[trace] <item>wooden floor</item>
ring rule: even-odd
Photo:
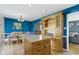
[[[17,45],[13,44],[15,45],[11,45],[5,44],[7,45],[2,45],[0,48],[0,55],[24,55],[24,48],[22,44],[15,44]]]
[[[79,55],[79,44],[69,43],[69,50],[67,50],[69,51],[65,50],[62,52],[53,52],[52,50],[52,55]]]
[[[71,43],[69,45],[69,49],[72,53],[77,54],[79,55],[79,44]]]
[[[22,43],[21,45],[19,44],[20,45],[16,44],[18,45],[4,45],[1,47],[0,48],[0,55],[24,55],[24,46],[23,48]],[[76,44],[70,43],[69,47],[70,49],[71,50],[67,51],[66,50],[62,52],[53,52],[52,50],[52,55],[79,55],[79,44]]]

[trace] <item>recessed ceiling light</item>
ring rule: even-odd
[[[45,10],[42,10],[42,13],[45,13]]]
[[[31,5],[33,4],[28,4],[29,7],[33,6]]]

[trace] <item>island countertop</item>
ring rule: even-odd
[[[23,39],[25,39],[31,42],[34,42],[47,39],[51,39],[53,37],[45,36],[47,37],[43,37],[40,35],[36,35],[32,34],[26,35],[25,34],[21,37],[23,37]]]
[[[50,39],[52,37],[42,38],[38,37],[40,38],[35,39],[37,38],[32,38],[28,39],[30,38],[26,39],[27,40],[31,42],[34,42],[47,39]]]

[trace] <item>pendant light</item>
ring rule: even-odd
[[[24,20],[22,15],[20,15],[18,20],[19,22],[23,22]]]

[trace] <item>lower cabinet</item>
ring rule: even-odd
[[[58,53],[63,52],[63,39],[52,39],[51,49],[52,55],[54,53]]]
[[[27,39],[26,44],[26,55],[50,55],[51,53],[51,40],[49,39],[44,39],[46,40],[42,40],[34,42],[29,42]]]

